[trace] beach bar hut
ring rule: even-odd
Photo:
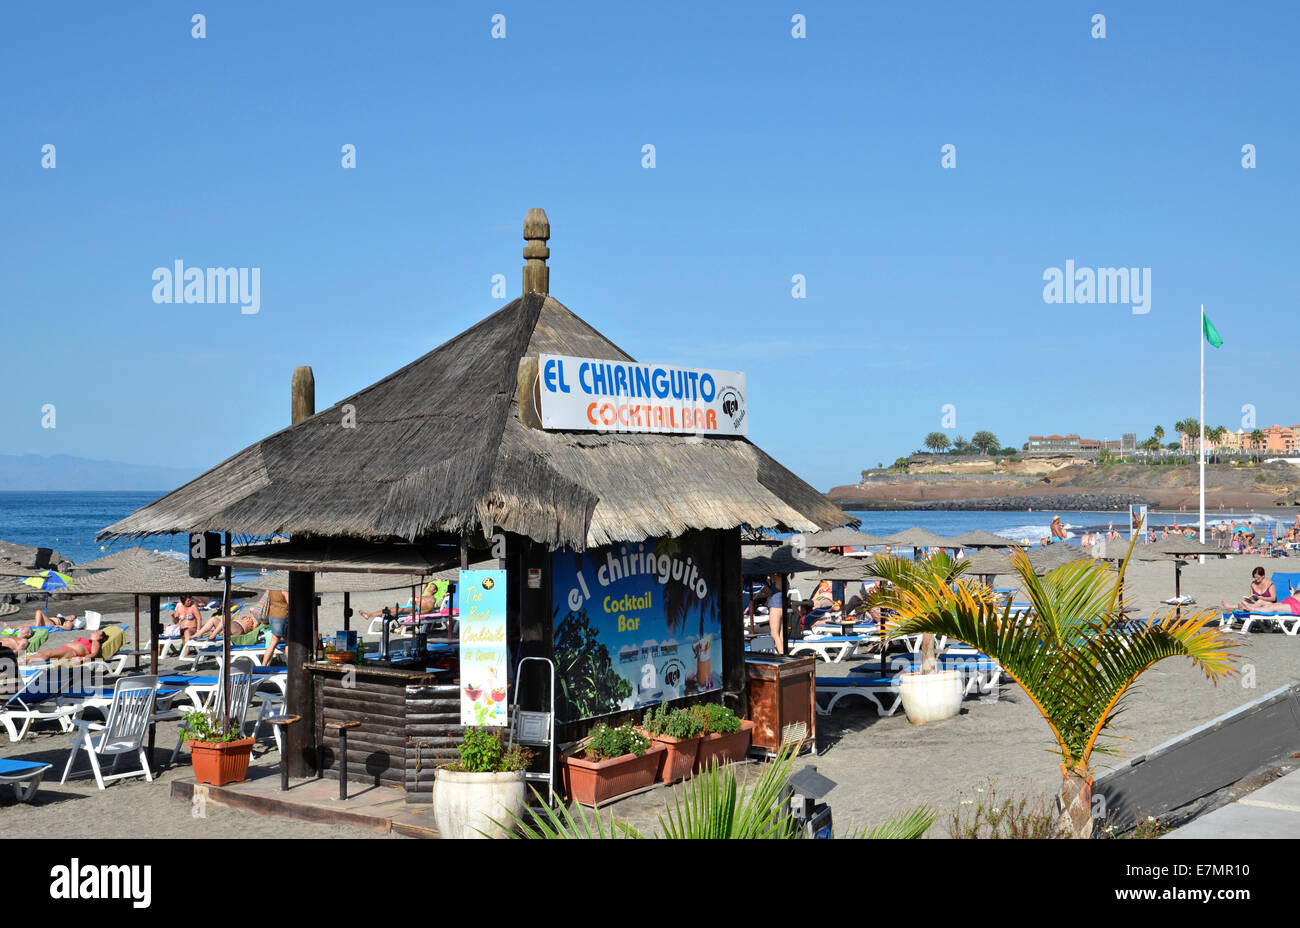
[[[744,375],[641,364],[549,294],[549,224],[544,211],[531,210],[526,219],[522,296],[414,362],[318,413],[313,398],[298,401],[293,424],[233,456],[194,480],[105,529],[101,538],[209,531],[255,535],[288,534],[291,542],[235,552],[215,563],[289,571],[288,712],[303,718],[287,730],[285,760],[293,777],[323,769],[334,776],[325,722],[348,719],[362,722],[349,738],[363,758],[348,775],[369,782],[394,775],[409,788],[428,788],[399,771],[453,757],[458,722],[474,721],[484,692],[500,693],[484,724],[499,724],[509,677],[522,656],[554,660],[558,677],[556,742],[578,739],[599,719],[617,724],[655,702],[687,697],[744,703],[746,693],[741,608],[741,529],[749,526],[804,533],[857,522],[746,439]],[[469,680],[469,657],[491,649],[468,647],[462,604],[459,675],[432,671],[415,657],[346,668],[314,661],[310,608],[316,572],[418,574],[469,566],[471,560],[496,559],[500,576],[475,575],[483,596],[490,581],[501,605],[484,603],[484,616],[502,615],[508,657]],[[354,683],[343,692],[338,679],[350,671]]]

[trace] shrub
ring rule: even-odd
[[[693,710],[701,720],[702,730],[705,734],[712,733],[728,734],[741,730],[741,721],[734,711],[727,707],[717,703],[706,703],[695,706]]]
[[[643,755],[650,746],[650,740],[635,730],[632,725],[626,724],[618,728],[612,728],[603,722],[593,729],[588,738],[585,751],[587,759],[597,761],[619,757],[630,753],[638,756]]]
[[[492,773],[513,772],[526,769],[532,761],[534,753],[518,745],[506,753],[498,732],[486,729],[466,729],[464,742],[459,747],[460,761],[446,765],[445,769],[460,772]]]
[[[228,727],[224,731],[219,721],[207,712],[198,710],[190,710],[185,713],[182,726],[187,731],[187,740],[205,743],[224,743],[240,740],[243,736],[238,726],[232,718]]]
[[[682,739],[692,738],[701,734],[705,729],[704,717],[689,709],[675,709],[670,711],[662,704],[646,713],[643,719],[643,727],[650,735]]]

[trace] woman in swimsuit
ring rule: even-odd
[[[198,607],[194,604],[193,597],[185,596],[174,612],[175,622],[179,629],[183,640],[187,640],[197,634],[201,621],[201,617]]]
[[[26,655],[26,662],[30,663],[61,659],[82,659],[98,657],[104,636],[104,632],[96,631],[91,633],[90,638],[81,638],[75,639],[70,643],[61,647],[43,650]]]
[[[1261,605],[1266,603],[1270,604],[1278,602],[1276,588],[1273,582],[1265,577],[1266,572],[1263,567],[1257,567],[1252,571],[1251,592],[1242,601],[1235,605],[1229,605],[1226,600],[1221,601],[1222,606],[1225,611],[1254,611]]]
[[[262,617],[265,613],[267,599],[265,595],[260,602],[252,607],[244,614],[239,617],[228,616],[225,623],[226,631],[234,637],[246,634],[262,624]],[[210,637],[218,639],[221,635],[221,613],[217,612],[191,637],[204,638]]]

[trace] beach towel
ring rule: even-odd
[[[231,639],[231,646],[244,646],[255,645],[261,643],[261,639],[262,631],[265,626],[259,625],[247,633],[242,635],[234,636]]]
[[[26,653],[34,653],[40,650],[50,635],[49,629],[34,629],[27,646]]]
[[[119,626],[112,626],[104,631],[104,637],[100,646],[100,658],[106,660],[110,659],[124,646],[125,640],[124,630]]]

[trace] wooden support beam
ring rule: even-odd
[[[289,573],[289,615],[285,657],[288,669],[285,714],[301,716],[302,722],[286,728],[284,762],[288,764],[290,776],[300,778],[315,775],[317,761],[314,744],[316,707],[313,700],[312,677],[305,665],[315,657],[315,643],[312,639],[314,604],[314,573],[297,571]]]

